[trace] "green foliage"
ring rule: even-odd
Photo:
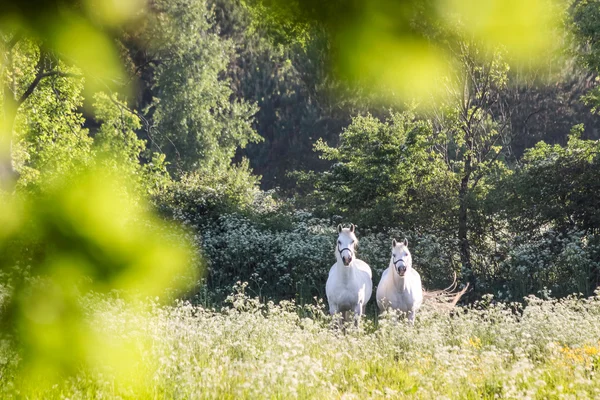
[[[588,68],[596,70],[600,67],[600,48],[598,48],[598,42],[600,38],[600,3],[596,0],[587,0],[575,2],[570,13],[571,30],[575,36],[576,48],[578,55]]]
[[[52,171],[59,175],[78,167],[90,163],[92,140],[87,129],[83,128],[84,119],[80,110],[83,104],[83,79],[51,76],[39,83],[35,90],[22,105],[17,113],[14,128],[16,132],[16,166],[23,176],[19,184],[26,186],[39,180],[40,173]],[[38,47],[27,42],[29,49],[17,55],[20,65],[14,67],[19,70],[31,71],[31,66],[38,62],[39,52]],[[34,78],[29,73],[21,79],[14,82],[17,93],[24,91]],[[73,72],[77,69],[69,69],[59,61],[55,68]],[[15,50],[20,53],[20,49]]]
[[[474,40],[486,49],[506,48],[512,61],[524,64],[544,65],[541,59],[558,42],[553,39],[560,37],[563,3],[554,1],[509,1],[487,0],[482,4],[466,1],[439,0],[423,1],[407,0],[399,2],[390,0],[346,2],[341,1],[323,2],[313,0],[305,1],[256,0],[249,3],[256,8],[261,23],[268,26],[267,31],[272,33],[277,40],[289,42],[294,33],[301,44],[312,26],[323,27],[328,33],[334,50],[334,65],[341,76],[387,96],[389,101],[412,100],[415,96],[427,102],[431,95],[443,97],[444,91],[437,78],[453,74],[455,56],[447,47],[465,40]]]
[[[501,297],[507,299],[519,299],[528,294],[533,293],[546,297],[551,296],[564,296],[574,293],[580,293],[587,296],[592,294],[600,282],[600,239],[597,235],[585,233],[581,231],[573,231],[562,233],[550,228],[535,235],[527,234],[515,237],[510,246],[506,259],[502,262],[500,270],[496,277],[496,286]]]
[[[165,185],[169,179],[166,173],[164,155],[154,154],[150,162],[141,163],[146,147],[145,141],[139,139],[136,133],[141,127],[140,119],[118,95],[107,95],[101,92],[96,93],[91,107],[96,121],[100,125],[97,130],[84,128],[87,122],[82,113],[85,104],[83,94],[84,81],[77,68],[71,67],[41,51],[38,43],[22,38],[11,51],[12,68],[6,73],[7,84],[5,88],[9,97],[18,97],[32,89],[17,109],[14,117],[13,162],[16,169],[20,174],[19,186],[29,188],[49,184],[55,179],[61,179],[65,173],[83,169],[96,163],[96,155],[100,153],[103,167],[135,176],[144,192],[151,192]],[[36,83],[41,74],[48,74]]]
[[[87,79],[86,86],[86,94],[90,95],[99,90],[103,90],[126,77],[117,52],[108,28],[116,28],[126,22],[132,22],[144,4],[139,0],[123,0],[117,7],[111,0],[77,0],[57,1],[53,0],[41,2],[33,0],[26,0],[15,4],[8,4],[0,10],[0,20],[2,28],[2,45],[8,44],[10,52],[10,44],[14,39],[18,42],[21,37],[27,37],[43,43],[45,51],[54,52],[78,67]],[[1,133],[10,136],[10,131]],[[12,38],[7,40],[7,36]]]
[[[600,281],[600,254],[598,244],[598,225],[597,206],[599,202],[597,181],[600,149],[597,141],[584,140],[580,138],[583,127],[578,126],[573,129],[566,146],[551,145],[541,142],[526,152],[519,166],[510,174],[501,177],[486,197],[485,213],[494,216],[490,226],[495,229],[493,237],[496,258],[500,263],[489,277],[497,282],[489,284],[496,287],[508,297],[517,299],[527,294],[551,292],[556,295],[564,295],[574,292],[590,295]]]
[[[139,118],[127,108],[125,103],[121,101],[116,97],[113,98],[101,92],[95,95],[94,100],[95,119],[102,124],[96,134],[95,141],[96,147],[101,154],[105,157],[112,157],[121,163],[132,172],[139,167],[139,162],[138,157],[145,149],[145,142],[137,138],[135,131],[141,128],[141,124]]]
[[[230,291],[233,284],[238,281],[249,281],[249,290],[262,298],[275,299],[297,298],[301,302],[310,302],[313,296],[324,297],[324,283],[330,266],[335,262],[332,245],[334,228],[330,226],[325,226],[321,220],[313,218],[307,213],[298,212],[285,216],[289,221],[289,226],[276,228],[264,220],[260,222],[238,214],[224,214],[214,221],[203,223],[200,227],[203,250],[208,262],[207,286],[215,299],[222,300]]]
[[[600,223],[597,207],[600,202],[598,177],[600,173],[600,142],[580,139],[580,127],[576,127],[571,134],[567,146],[551,145],[541,142],[523,156],[522,165],[507,181],[506,196],[503,200],[508,217],[517,231],[536,233],[544,227],[550,227],[560,232],[579,230],[586,232],[595,232]]]
[[[167,160],[179,171],[192,171],[201,167],[228,167],[238,147],[244,147],[250,142],[258,142],[260,138],[252,127],[252,117],[256,111],[255,106],[241,99],[235,99],[228,80],[222,78],[233,54],[232,42],[221,38],[215,28],[212,11],[205,0],[156,1],[143,37],[152,43],[153,74],[152,101],[147,108],[155,126],[150,138],[159,151],[167,155]]]
[[[0,269],[3,290],[8,292],[2,304],[2,338],[20,359],[16,389],[27,390],[53,384],[57,380],[85,369],[106,368],[117,372],[132,371],[141,358],[135,351],[122,351],[128,346],[122,338],[98,335],[94,329],[98,321],[85,319],[81,298],[91,293],[107,293],[115,289],[129,305],[131,299],[160,296],[166,299],[194,282],[199,266],[183,234],[149,214],[138,198],[128,195],[136,191],[128,187],[128,170],[92,168],[84,171],[75,170],[45,183],[41,190],[33,194],[3,195],[3,208],[0,214]],[[145,380],[139,375],[138,385]]]
[[[340,143],[338,147],[331,147],[321,140],[316,143],[315,150],[321,152],[322,158],[332,161],[333,165],[330,170],[317,177],[315,184],[318,196],[330,210],[341,213],[359,224],[363,223],[369,226],[401,226],[407,229],[426,225],[431,220],[426,210],[435,203],[440,191],[447,191],[450,178],[445,172],[445,167],[441,158],[431,150],[432,127],[428,122],[417,120],[411,112],[393,113],[384,123],[371,116],[354,118],[352,123],[340,134]]]
[[[598,44],[600,37],[600,2],[593,0],[575,2],[570,13],[570,27],[574,37],[574,41],[575,53],[579,60],[588,70],[592,70],[597,74],[600,69],[600,47]],[[584,102],[592,107],[592,112],[597,113],[600,105],[600,93],[597,87],[595,86],[589,89],[583,98]]]
[[[330,44],[322,32],[315,32],[303,48],[298,45],[276,46],[263,37],[266,33],[258,32],[253,35],[246,35],[236,39],[239,56],[231,72],[233,85],[244,97],[256,101],[259,109],[255,116],[256,130],[265,138],[264,142],[249,145],[243,152],[250,160],[253,169],[263,176],[262,186],[266,188],[278,187],[292,194],[297,191],[294,180],[287,176],[290,171],[315,170],[322,171],[328,167],[329,163],[318,158],[312,150],[315,141],[320,138],[336,143],[340,130],[351,121],[351,116],[368,108],[372,101],[336,80],[328,65]]]
[[[226,169],[221,167],[205,168],[185,174],[177,181],[173,181],[162,190],[157,192],[154,201],[160,211],[165,214],[188,224],[196,226],[206,219],[216,218],[222,213],[248,210],[259,191],[257,187],[259,177],[253,176],[246,160],[238,165],[232,165]]]
[[[163,191],[172,182],[166,169],[166,155],[158,153],[152,153],[150,162],[144,162],[142,157],[146,152],[146,142],[138,138],[136,131],[141,128],[140,118],[136,113],[128,108],[126,103],[114,95],[110,96],[102,92],[95,94],[94,110],[95,120],[101,124],[94,138],[94,149],[101,157],[103,168],[114,171],[119,171],[135,178],[137,186],[146,194],[154,195]]]
[[[508,73],[510,68],[503,53],[496,50],[484,56],[490,61],[486,63],[479,62],[482,53],[486,53],[476,43],[461,43],[458,51],[460,62],[466,72],[457,77],[459,89],[451,85],[447,86],[448,94],[438,111],[432,112],[431,116],[438,139],[437,148],[448,164],[449,169],[461,177],[469,177],[469,189],[473,189],[483,177],[504,166],[503,159],[503,151],[510,142],[512,133],[510,127],[510,109],[501,93],[508,87]]]

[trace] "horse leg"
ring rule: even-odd
[[[354,310],[354,322],[355,328],[358,328],[359,326],[360,319],[364,311],[364,307],[362,303],[358,303]]]
[[[403,315],[403,312],[399,310],[395,310],[390,308],[389,311],[392,315],[391,318],[394,326],[398,326],[401,316],[402,313]]]
[[[412,325],[414,325],[415,315],[416,317],[416,311],[412,310],[411,310],[409,311],[408,312],[408,322]]]
[[[334,329],[343,329],[343,315],[344,313],[339,311],[337,307],[333,305],[330,305],[330,314],[332,317],[332,325]]]
[[[343,319],[344,329],[344,333],[346,333],[346,330],[348,326],[348,323],[350,319],[350,311],[346,311],[345,310]]]
[[[338,309],[334,304],[330,304],[330,306],[329,310],[330,314],[332,317],[335,316],[336,313],[338,313]]]

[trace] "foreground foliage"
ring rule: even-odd
[[[244,295],[242,285],[236,294],[229,297],[229,306],[219,311],[205,309],[183,302],[171,307],[152,306],[143,312],[132,312],[122,300],[101,296],[90,296],[86,299],[87,317],[103,321],[95,326],[105,337],[124,338],[135,344],[130,349],[143,355],[134,375],[115,381],[116,370],[87,370],[44,390],[38,386],[30,392],[18,392],[19,384],[11,374],[20,361],[5,349],[0,350],[1,374],[0,392],[3,398],[27,397],[36,398],[248,398],[354,398],[362,397],[375,398],[561,398],[565,397],[596,398],[600,395],[600,382],[596,377],[600,361],[600,296],[584,299],[573,297],[560,300],[543,300],[533,297],[526,298],[526,306],[496,303],[489,297],[467,309],[457,308],[451,316],[426,306],[413,327],[386,317],[364,321],[361,332],[351,331],[346,335],[331,329],[322,304],[300,307],[290,302],[263,304]],[[144,386],[138,383],[141,376],[145,381]]]

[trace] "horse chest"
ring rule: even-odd
[[[340,269],[334,265],[330,273],[326,286],[328,301],[335,311],[356,311],[356,306],[364,307],[370,297],[370,293],[372,290],[372,285],[370,276],[367,271]]]
[[[341,309],[352,309],[359,301],[364,300],[364,293],[365,289],[363,284],[362,286],[355,282],[345,284],[339,283],[332,286],[332,293],[331,297],[334,302],[338,304]]]
[[[377,292],[377,299],[378,303],[385,308],[389,307],[396,310],[400,310],[406,312],[415,310],[419,308],[422,302],[422,289],[419,282],[407,282],[407,284],[395,282],[391,274],[388,274],[381,282]]]
[[[391,292],[389,296],[390,300],[390,304],[392,308],[401,310],[406,312],[413,309],[416,302],[414,297],[412,293],[406,290],[399,292]]]

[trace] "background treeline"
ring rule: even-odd
[[[373,266],[375,283],[388,262],[391,237],[408,238],[416,265],[428,287],[442,287],[458,272],[460,282],[471,282],[473,297],[490,292],[504,299],[519,299],[528,294],[560,296],[575,292],[591,295],[600,280],[600,123],[595,113],[600,101],[596,79],[600,61],[600,4],[594,1],[573,3],[564,11],[564,46],[547,56],[551,68],[512,67],[504,50],[485,48],[465,38],[446,44],[461,72],[452,77],[430,76],[445,92],[434,106],[387,101],[382,96],[340,78],[330,57],[335,53],[328,31],[317,23],[300,30],[278,25],[260,5],[233,0],[154,0],[134,28],[120,30],[115,37],[128,72],[128,82],[107,82],[105,91],[88,97],[85,87],[91,79],[40,40],[13,32],[3,32],[4,67],[2,71],[4,116],[14,129],[12,160],[19,190],[35,192],[64,172],[101,160],[105,169],[125,164],[162,215],[187,225],[207,265],[207,273],[195,296],[202,302],[220,301],[237,281],[248,281],[251,292],[271,298],[297,298],[304,302],[323,295],[324,283],[333,259],[334,227],[339,223],[357,223],[361,257]]]

